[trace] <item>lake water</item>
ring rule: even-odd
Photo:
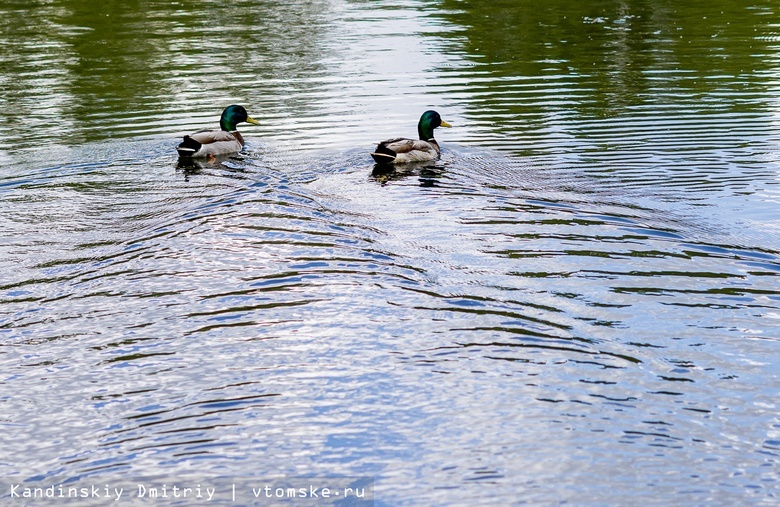
[[[283,484],[365,488],[367,497],[296,499],[300,505],[422,505],[778,505],[780,488],[780,9],[775,2],[570,1],[272,1],[196,2],[11,0],[0,5],[0,480],[3,505],[104,505],[96,498],[24,500],[10,488],[126,484],[126,498],[110,505],[206,505],[205,499],[138,498],[140,485],[275,486]],[[175,147],[182,134],[216,125],[222,107],[242,103],[261,126],[240,126],[249,144],[241,154],[210,164],[178,166]],[[415,135],[418,116],[431,107],[454,127],[436,130],[443,157],[434,165],[377,173],[368,154],[382,138]],[[222,496],[210,505],[255,505],[250,495],[233,502]]]

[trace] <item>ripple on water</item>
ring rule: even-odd
[[[652,447],[698,459],[697,442],[721,443],[718,426],[712,424],[711,385],[751,375],[750,368],[698,350],[714,347],[739,355],[733,337],[756,327],[754,312],[776,312],[779,293],[771,284],[780,265],[776,251],[709,241],[692,209],[677,207],[674,213],[563,170],[554,172],[485,150],[452,148],[436,169],[416,169],[379,180],[356,152],[328,164],[263,146],[241,158],[187,172],[156,155],[127,163],[125,156],[99,164],[59,167],[60,178],[10,185],[9,195],[27,199],[19,214],[3,218],[32,223],[37,215],[56,225],[57,237],[44,233],[8,248],[21,267],[3,287],[3,329],[12,353],[25,355],[4,382],[26,385],[26,397],[4,401],[12,412],[29,416],[41,444],[18,440],[9,451],[39,456],[48,474],[100,475],[140,469],[174,470],[196,458],[212,471],[246,460],[248,446],[288,473],[379,472],[388,480],[408,480],[409,470],[387,473],[398,462],[425,458],[430,483],[502,480],[532,440],[579,420],[583,431],[548,448],[551,457],[591,444],[595,434],[619,443]],[[492,450],[488,467],[470,451],[466,427],[477,422],[484,430],[481,445]],[[62,195],[80,211],[53,214]],[[80,418],[73,411],[87,411],[91,416],[62,436],[61,428]],[[598,450],[595,467],[609,469],[611,457]],[[745,410],[737,398],[720,403],[734,412]],[[445,437],[459,444],[442,450],[432,446]],[[67,394],[50,388],[59,382],[71,386]],[[286,172],[279,171],[275,158],[286,160]],[[711,475],[709,466],[697,460],[698,468]]]
[[[11,111],[0,127],[0,193],[0,321],[4,459],[0,467],[10,477],[130,477],[139,472],[163,475],[194,469],[216,474],[377,476],[378,489],[401,504],[504,503],[614,502],[622,496],[649,503],[772,501],[777,490],[775,354],[780,252],[776,232],[775,46],[771,45],[771,9],[722,4],[717,12],[624,5],[596,17],[573,2],[536,9],[496,4],[484,17],[462,2],[421,9],[417,2],[286,5],[236,1],[195,13],[161,4],[139,7],[129,3],[85,11],[53,5],[5,10],[1,82]],[[221,106],[244,102],[263,124],[246,128],[247,150],[217,163],[177,167],[173,149],[180,134],[215,124]],[[442,158],[435,166],[375,173],[367,153],[380,138],[412,134],[420,110],[436,108],[457,128],[441,130]],[[685,15],[712,17],[719,32],[702,34]],[[20,127],[38,135],[11,142]]]

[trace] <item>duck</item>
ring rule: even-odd
[[[243,138],[237,130],[237,124],[245,122],[259,126],[259,122],[249,117],[245,107],[238,105],[230,105],[223,110],[220,120],[220,130],[201,130],[184,137],[182,143],[178,145],[177,150],[180,158],[214,158],[219,155],[224,155],[240,151],[245,143]]]
[[[435,160],[440,156],[440,148],[433,135],[433,129],[440,127],[451,127],[452,125],[443,120],[438,112],[431,110],[423,112],[418,124],[418,140],[406,138],[398,138],[382,141],[371,155],[377,164],[397,164]]]

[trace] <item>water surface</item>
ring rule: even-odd
[[[779,458],[780,181],[778,177],[780,14],[771,2],[678,5],[674,2],[390,2],[105,2],[87,9],[77,1],[7,2],[0,10],[0,103],[6,113],[0,121],[0,475],[5,483],[113,482],[145,477],[249,477],[269,482],[301,477],[373,478],[377,505],[645,504],[774,505],[780,492]],[[241,154],[212,164],[179,167],[174,148],[181,134],[216,124],[220,110],[229,103],[243,103],[263,125],[242,128],[249,145]],[[381,138],[413,134],[419,114],[432,107],[456,128],[435,131],[444,151],[438,163],[389,173],[375,171],[368,153]]]

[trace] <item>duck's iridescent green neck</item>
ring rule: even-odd
[[[220,121],[220,126],[221,130],[225,131],[232,132],[237,130],[237,122],[233,121],[232,122],[228,119],[226,119],[223,117]]]
[[[421,117],[418,126],[418,131],[419,139],[427,141],[434,137],[433,131],[440,125],[441,119],[437,113],[433,111],[426,111]]]
[[[220,121],[220,128],[225,131],[232,132],[237,130],[237,124],[246,121],[247,117],[246,110],[241,106],[232,105],[227,107],[222,113]]]

